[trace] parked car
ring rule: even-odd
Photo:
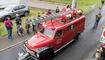
[[[19,14],[21,17],[23,15],[28,16],[30,11],[29,10],[28,6],[21,4],[17,4],[19,5],[10,5],[6,7],[3,11],[0,11],[0,21],[4,21],[5,19],[5,18],[9,17],[10,19],[15,17],[16,14]]]
[[[0,5],[0,11],[6,8],[6,6],[4,5]]]

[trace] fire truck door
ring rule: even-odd
[[[68,41],[71,41],[74,37],[74,24],[73,24],[69,26],[68,29],[68,36],[66,38],[68,37]]]
[[[62,46],[63,40],[62,30],[58,30],[55,35],[55,39],[54,37],[55,41],[55,45],[56,43],[55,47],[56,45],[56,49],[58,49]]]

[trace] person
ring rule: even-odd
[[[27,18],[25,22],[25,27],[27,31],[27,34],[30,34],[30,30],[29,32],[30,26],[30,20]]]
[[[104,4],[104,0],[101,0],[102,7]]]
[[[40,13],[38,13],[37,18],[40,18],[41,17]]]
[[[99,60],[100,60],[101,54],[100,49],[98,47],[95,54],[96,59]]]
[[[96,15],[96,19],[93,29],[95,29],[98,25],[99,20],[98,19],[98,15]]]
[[[13,39],[12,34],[13,23],[10,21],[10,18],[6,18],[6,20],[4,22],[6,28],[8,33],[8,40],[9,40]]]
[[[99,12],[98,16],[99,22],[101,18],[102,17],[101,12]]]
[[[51,11],[51,10],[50,8],[46,14],[47,16],[48,14],[48,16],[52,14]]]
[[[58,13],[60,12],[60,10],[58,6],[57,5],[55,12]]]
[[[72,10],[72,9],[71,5],[67,5],[67,11]]]
[[[100,48],[101,54],[100,60],[105,60],[105,54],[102,47]]]
[[[15,21],[17,29],[17,34],[19,35],[18,29],[22,22],[21,19],[17,13],[16,16]]]
[[[19,29],[19,34],[20,36],[24,36],[24,30],[20,24]]]
[[[31,19],[32,25],[32,29],[35,34],[36,31],[36,24],[34,15]]]
[[[98,15],[96,15],[96,19],[93,29],[97,27],[99,22],[101,18],[102,17],[100,11]]]
[[[0,36],[2,31],[1,28],[1,24],[0,26]]]

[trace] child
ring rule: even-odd
[[[20,36],[24,36],[24,30],[20,24],[19,29],[19,34]]]

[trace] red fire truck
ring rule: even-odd
[[[73,10],[60,13],[54,16],[53,14],[52,18],[50,14],[51,19],[46,21],[45,18],[45,17],[39,19],[41,19],[45,21],[41,23],[39,27],[38,31],[33,37],[26,41],[24,45],[25,47],[26,52],[24,53],[19,53],[19,59],[21,60],[23,59],[28,60],[29,58],[34,60],[34,58],[38,60],[46,60],[51,58],[54,53],[55,53],[67,45],[73,41],[79,40],[78,39],[79,35],[84,31],[85,27],[85,17],[82,13],[84,12],[81,10],[78,9],[74,10]],[[56,16],[59,15],[58,17]],[[75,13],[73,12],[75,11]],[[56,17],[58,18],[55,18]]]

